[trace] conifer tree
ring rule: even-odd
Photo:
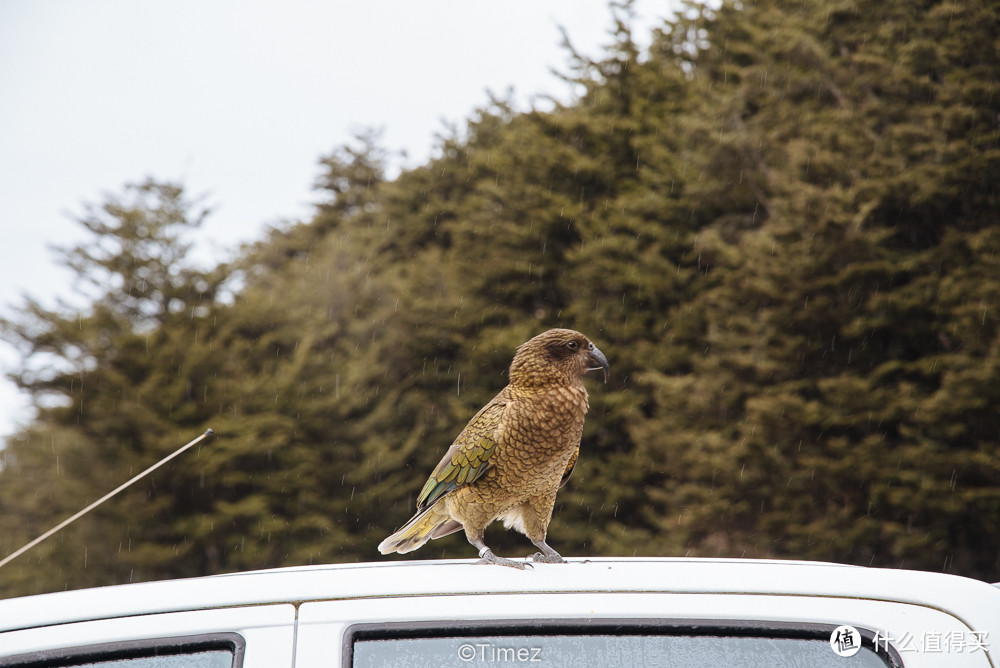
[[[11,376],[32,398],[38,418],[6,444],[0,489],[0,513],[10,530],[3,532],[5,554],[102,495],[187,440],[186,436],[200,428],[205,415],[189,402],[201,389],[196,348],[191,344],[224,282],[222,272],[201,272],[184,263],[189,246],[183,235],[199,225],[208,212],[186,197],[181,186],[149,180],[126,186],[122,195],[110,195],[77,220],[91,235],[87,241],[62,251],[65,264],[76,272],[85,306],[64,302],[51,309],[29,298],[17,316],[0,321],[4,336],[21,349],[25,362]],[[161,502],[148,487],[144,503],[142,489],[103,507],[99,516],[81,521],[81,526],[58,538],[65,543],[54,566],[53,579],[63,577],[77,585],[108,581],[108,563],[129,564],[129,547],[161,529],[145,522],[147,509]],[[119,566],[116,578],[129,577]],[[57,553],[49,546],[38,555]]]

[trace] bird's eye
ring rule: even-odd
[[[573,340],[566,342],[566,347],[571,350],[575,350],[577,349],[579,345],[577,341]]]

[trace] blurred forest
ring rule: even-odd
[[[14,379],[33,397],[39,416],[0,451],[0,557],[7,554],[212,426],[216,435],[0,571],[0,595],[306,563],[381,560],[375,545],[410,516],[417,492],[449,443],[479,407],[502,387],[516,345],[550,326],[573,327],[590,336],[612,361],[608,385],[589,380],[591,405],[576,473],[558,498],[549,542],[564,555],[777,557],[944,571],[1000,581],[1000,5],[975,0],[727,2],[717,10],[694,4],[654,32],[649,50],[637,47],[627,3],[613,7],[608,49],[595,59],[570,50],[574,103],[524,111],[496,98],[440,143],[435,159],[391,178],[376,134],[365,134],[321,160],[317,188],[326,196],[311,220],[275,230],[228,263],[204,271],[188,263],[186,235],[210,213],[178,184],[145,180],[106,197],[79,216],[91,240],[63,252],[91,299],[86,309],[31,302],[2,320],[2,334],[24,353]],[[425,546],[414,558],[476,557],[458,533]],[[499,555],[532,553],[525,538],[496,529],[487,538]]]

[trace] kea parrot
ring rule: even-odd
[[[476,414],[457,437],[418,494],[416,515],[378,546],[382,554],[411,552],[429,541],[464,529],[467,540],[479,550],[480,562],[524,569],[525,563],[496,556],[484,542],[484,529],[496,519],[526,535],[540,551],[532,557],[535,562],[564,563],[564,559],[545,541],[558,489],[566,483],[577,461],[588,400],[582,377],[589,371],[602,370],[606,383],[610,367],[606,357],[584,334],[568,329],[552,329],[536,336],[518,347],[509,369],[509,384]]]

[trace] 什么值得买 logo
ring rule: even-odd
[[[830,640],[831,647],[838,656],[845,657],[850,657],[857,653],[861,648],[861,635],[854,626],[844,625],[838,627],[831,633]]]

